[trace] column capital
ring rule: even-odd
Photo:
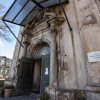
[[[27,53],[28,46],[30,45],[30,41],[29,43],[27,40],[23,42],[24,46],[23,58],[24,57],[26,57]]]
[[[24,41],[23,44],[27,46],[31,45],[30,44],[28,41]]]

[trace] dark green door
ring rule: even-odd
[[[44,56],[43,55],[42,60],[41,73],[41,82],[40,89],[40,93],[42,96],[45,92],[46,87],[50,86],[49,85],[49,81],[50,77],[49,79],[50,75],[50,55],[49,54]]]

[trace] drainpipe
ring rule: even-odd
[[[60,5],[64,14],[66,20],[68,24],[70,30],[72,33],[72,28],[70,24],[65,11],[62,3],[61,0],[59,0]]]

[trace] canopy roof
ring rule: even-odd
[[[59,4],[59,0],[15,0],[14,2],[6,13],[4,17],[3,16],[3,21],[9,22],[15,24],[23,26],[27,26],[25,25],[29,24],[29,22],[36,18],[41,17],[42,11],[42,9],[57,5]],[[63,4],[64,3],[68,3],[68,0],[61,0]]]

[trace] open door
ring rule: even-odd
[[[32,92],[33,82],[33,77],[34,63],[34,59],[25,58],[21,58],[20,62],[18,66],[17,77],[16,92],[15,94],[18,95],[22,95],[27,94]]]
[[[42,62],[42,58],[38,58],[40,59],[35,59],[34,69],[33,78],[33,92],[37,94],[40,94],[40,89],[41,75],[41,68]]]

